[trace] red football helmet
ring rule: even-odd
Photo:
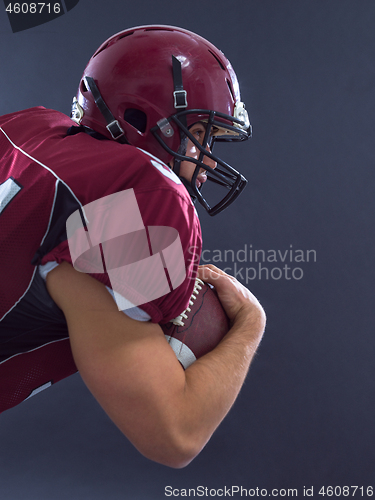
[[[93,55],[84,71],[72,109],[72,117],[76,122],[119,142],[128,143],[144,150],[171,165],[178,175],[180,161],[187,160],[197,164],[191,183],[184,182],[192,197],[196,197],[211,215],[215,215],[231,204],[247,184],[246,178],[212,153],[213,143],[217,141],[241,141],[251,137],[251,127],[245,107],[241,101],[237,78],[230,63],[219,50],[205,39],[189,31],[177,27],[152,25],[132,28],[116,34],[103,43]],[[212,208],[195,184],[201,167],[207,171],[207,179],[227,188],[224,195]],[[201,121],[207,127],[203,144],[199,144],[189,131],[190,126]],[[187,142],[186,137],[190,139],[201,152],[198,160],[185,156]],[[203,162],[206,155],[218,164],[213,170]],[[208,144],[212,152],[206,150]]]

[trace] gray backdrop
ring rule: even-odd
[[[0,498],[4,500],[163,499],[168,485],[178,489],[204,487],[216,489],[238,485],[254,495],[270,495],[273,489],[296,488],[301,499],[304,487],[313,488],[316,499],[322,486],[359,486],[355,497],[367,496],[366,488],[374,485],[374,374],[373,237],[374,106],[375,102],[375,3],[371,0],[239,0],[232,2],[221,0],[136,0],[83,0],[66,15],[41,26],[13,34],[4,10],[0,14],[0,114],[36,105],[45,105],[69,114],[70,104],[86,62],[100,43],[115,32],[135,25],[156,23],[178,25],[201,34],[223,50],[235,68],[254,128],[253,138],[246,144],[225,146],[222,155],[249,178],[249,186],[234,206],[213,219],[202,213],[205,255],[222,261],[218,265],[232,269],[262,302],[269,318],[266,333],[239,400],[200,456],[184,470],[174,470],[152,463],[139,455],[104,415],[77,374],[0,416]]]

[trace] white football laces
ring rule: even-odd
[[[188,319],[188,314],[186,314],[191,312],[191,308],[194,304],[194,302],[197,298],[198,295],[204,284],[204,282],[198,278],[196,278],[194,288],[191,297],[189,301],[189,305],[179,316],[174,319],[173,318],[170,322],[177,326],[184,326],[184,320]]]

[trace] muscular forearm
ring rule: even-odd
[[[180,404],[180,431],[186,440],[190,442],[195,450],[194,454],[198,454],[227,413],[233,404],[242,386],[249,368],[250,363],[255,353],[260,341],[264,330],[265,318],[261,311],[256,310],[251,313],[245,312],[239,317],[234,325],[222,341],[215,349],[192,364],[185,372],[186,383]]]
[[[160,338],[160,344],[153,342],[153,357],[161,362],[153,364],[152,369],[145,364],[151,355],[143,350],[142,356],[136,355],[137,363],[146,382],[138,385],[139,376],[134,371],[134,362],[128,357],[128,353],[118,353],[122,380],[134,379],[130,387],[126,385],[125,391],[120,377],[114,387],[114,392],[110,395],[108,386],[103,386],[105,393],[99,394],[92,388],[99,401],[117,401],[116,406],[103,404],[107,413],[142,454],[150,459],[175,468],[184,467],[198,455],[233,404],[245,379],[251,361],[262,336],[264,328],[264,315],[256,311],[252,314],[245,313],[240,316],[226,336],[215,349],[196,361],[184,373],[171,350],[171,357],[166,358],[162,344],[166,341]],[[133,366],[127,375],[126,365]]]

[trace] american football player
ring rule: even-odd
[[[1,275],[0,298],[0,412],[10,408],[78,369],[91,392],[126,437],[148,458],[173,467],[183,467],[198,454],[235,401],[264,330],[265,314],[255,297],[235,279],[214,266],[198,266],[201,249],[201,230],[194,202],[200,203],[212,216],[222,212],[239,196],[246,184],[246,178],[214,153],[214,143],[242,141],[251,137],[251,127],[245,107],[241,100],[237,78],[228,60],[215,46],[192,32],[172,26],[140,26],[120,32],[105,41],[92,56],[82,76],[69,118],[54,110],[37,107],[0,117],[0,218],[1,222],[0,249]],[[223,342],[184,371],[165,340],[159,324],[178,316],[187,307],[196,276],[215,285],[232,325]],[[121,199],[114,217],[97,219],[92,215]],[[132,285],[110,272],[121,264],[135,280]],[[207,181],[224,194],[209,199],[203,188]],[[153,271],[160,263],[164,278],[163,287]],[[115,251],[109,250],[107,234],[115,235]],[[108,252],[113,260],[109,267]]]

